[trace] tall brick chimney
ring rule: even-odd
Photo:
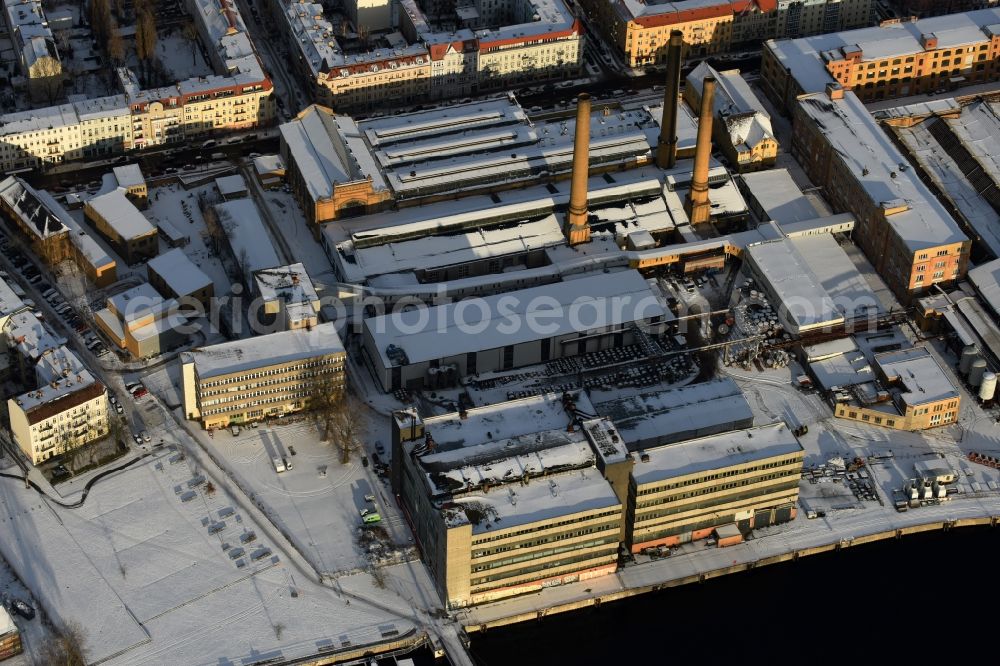
[[[589,94],[583,93],[578,96],[576,125],[575,130],[570,199],[565,231],[569,244],[573,246],[590,241],[590,229],[588,221],[587,196],[587,183],[589,176],[589,151],[591,103]]]
[[[716,80],[713,76],[704,77],[701,100],[695,157],[691,186],[686,203],[686,209],[691,225],[709,222],[711,209],[710,205],[708,180],[709,164],[712,151],[712,127],[714,111],[714,96]]]
[[[663,107],[656,158],[656,165],[663,169],[672,168],[676,162],[677,134],[677,110],[682,62],[683,33],[678,30],[672,30],[670,36],[667,55],[667,74],[664,90]]]

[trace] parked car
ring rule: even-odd
[[[147,431],[143,430],[140,434],[141,439],[145,442],[147,443],[151,442],[151,438]]]
[[[140,399],[148,395],[148,391],[145,387],[141,387],[132,393],[133,397],[136,399]]]
[[[35,609],[23,600],[15,597],[10,599],[10,609],[27,620],[32,620],[35,616]]]

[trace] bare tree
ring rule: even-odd
[[[116,21],[112,19],[108,32],[107,47],[108,55],[114,67],[119,67],[125,62],[125,49],[118,25]]]
[[[77,623],[70,621],[60,630],[55,630],[49,640],[42,644],[39,653],[39,662],[48,666],[86,666],[86,660],[83,653],[83,646],[84,640],[82,628]]]
[[[108,0],[90,0],[88,17],[93,35],[96,41],[100,43],[105,43],[108,35],[108,27],[110,23],[110,12]]]
[[[197,59],[198,37],[197,28],[193,22],[189,21],[184,24],[182,30],[182,35],[189,45],[192,57],[192,67],[196,64]]]
[[[324,439],[329,440],[339,453],[340,463],[345,464],[350,463],[351,454],[361,449],[361,441],[366,431],[366,424],[363,418],[363,406],[359,400],[345,390],[343,386],[331,378],[314,381],[309,398],[309,405],[323,433]]]
[[[151,69],[151,63],[155,56],[157,33],[155,19],[152,11],[144,8],[138,15],[138,19],[136,27],[136,52],[141,64],[143,65],[147,78]]]
[[[32,67],[32,77],[35,81],[36,89],[45,100],[51,105],[57,100],[61,98],[63,93],[63,85],[62,66],[56,58],[49,56],[38,59]]]

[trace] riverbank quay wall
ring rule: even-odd
[[[543,618],[547,616],[591,607],[669,588],[696,583],[773,564],[797,560],[801,558],[921,533],[979,526],[1000,527],[1000,500],[992,498],[989,515],[961,515],[968,511],[953,511],[954,516],[907,524],[907,517],[920,519],[918,514],[928,509],[919,509],[899,515],[902,520],[888,522],[900,523],[874,532],[840,536],[834,540],[766,554],[759,551],[772,551],[778,549],[760,546],[761,538],[735,547],[707,550],[696,548],[693,552],[665,558],[646,564],[620,569],[616,575],[605,577],[606,584],[601,585],[601,581],[588,581],[574,589],[570,586],[546,590],[552,598],[540,599],[538,593],[521,599],[523,607],[515,608],[512,602],[475,607],[460,615],[463,628],[469,634]],[[767,536],[773,540],[782,537],[779,527]],[[935,507],[947,515],[948,503]],[[718,567],[720,557],[730,563]],[[704,557],[710,553],[716,557]],[[589,590],[579,589],[587,585]]]

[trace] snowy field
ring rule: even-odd
[[[0,480],[0,520],[7,536],[0,544],[3,554],[29,587],[37,592],[45,609],[63,620],[74,620],[82,626],[88,660],[122,664],[219,664],[304,656],[325,645],[359,644],[380,640],[389,625],[402,635],[414,628],[412,623],[360,603],[350,604],[336,592],[312,583],[238,506],[223,488],[210,489],[208,481],[192,486],[202,473],[188,458],[177,460],[174,451],[163,449],[155,456],[96,485],[82,509],[60,510],[11,479]],[[269,550],[254,561],[253,555],[263,549]]]
[[[170,77],[178,81],[190,78],[208,76],[214,73],[211,66],[205,62],[197,42],[192,42],[184,38],[178,28],[166,34],[161,32],[158,36],[156,44],[156,56]]]
[[[387,483],[376,476],[370,467],[363,467],[357,452],[346,466],[339,462],[338,453],[330,444],[321,442],[315,422],[306,418],[298,418],[280,425],[245,428],[235,437],[227,430],[216,431],[213,438],[193,424],[188,430],[222,462],[248,494],[296,545],[305,558],[322,574],[332,576],[368,568],[370,564],[367,554],[357,543],[357,533],[361,524],[360,509],[374,507],[364,499],[366,495],[375,495],[377,508],[391,539],[404,550],[410,543],[407,528],[394,503]],[[276,457],[283,458],[293,464],[293,469],[278,474],[271,460]],[[368,439],[370,447],[376,436],[372,425]],[[388,426],[383,424],[385,438],[381,440],[387,442]]]

